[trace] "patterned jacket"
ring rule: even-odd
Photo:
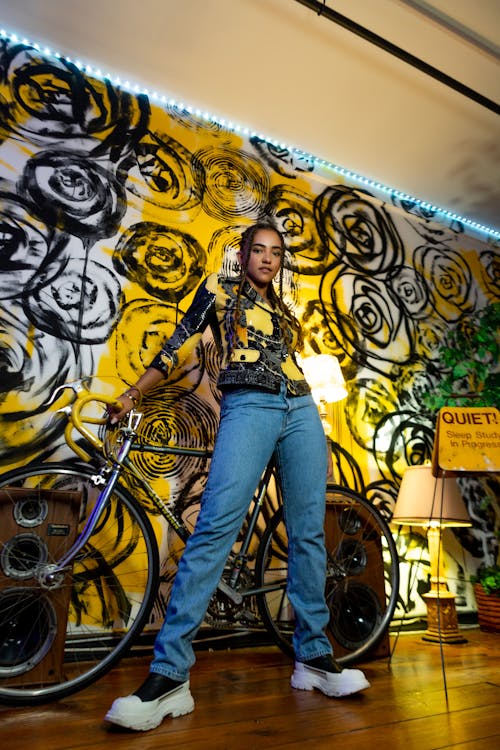
[[[215,273],[207,277],[198,289],[192,303],[181,321],[150,365],[167,376],[179,365],[187,359],[199,342],[204,331],[210,326],[221,358],[221,368],[217,383],[220,389],[239,387],[254,387],[278,393],[282,380],[286,382],[288,395],[297,396],[309,393],[310,389],[296,360],[293,348],[296,343],[295,337],[290,347],[285,344],[279,322],[280,316],[258,293],[247,281],[244,286],[240,301],[241,320],[235,331],[233,347],[229,347],[229,339],[233,330],[232,322],[236,301],[239,280],[234,278],[221,278]]]

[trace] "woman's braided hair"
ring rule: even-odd
[[[268,293],[268,298],[271,304],[280,313],[280,326],[284,340],[287,345],[291,344],[294,332],[297,337],[297,350],[301,350],[303,346],[303,333],[300,323],[283,298],[283,269],[286,246],[282,235],[275,225],[269,221],[265,222],[259,222],[247,228],[242,234],[240,244],[240,251],[242,262],[241,274],[237,294],[233,320],[233,330],[230,337],[230,354],[234,346],[235,331],[241,320],[241,296],[247,276],[247,271],[250,258],[250,252],[256,232],[260,230],[269,230],[275,232],[280,239],[281,249],[281,258],[277,292],[274,283],[269,284]]]

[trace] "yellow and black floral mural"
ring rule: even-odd
[[[94,79],[70,62],[42,55],[35,47],[3,40],[0,50],[0,389],[0,470],[36,461],[70,458],[59,421],[51,419],[50,395],[59,384],[92,375],[94,388],[117,394],[138,377],[187,308],[203,276],[220,268],[231,270],[242,230],[256,219],[272,217],[285,235],[288,248],[286,282],[288,298],[304,325],[307,353],[332,353],[339,358],[349,395],[339,406],[342,431],[331,436],[339,480],[366,494],[390,518],[404,469],[431,459],[435,418],[423,405],[422,396],[439,380],[444,366],[435,353],[449,326],[491,302],[500,301],[500,254],[494,240],[413,201],[405,200],[349,180],[320,161],[250,134],[246,135],[177,106],[155,104],[147,95],[130,93],[105,80]],[[153,440],[178,439],[196,446],[211,446],[217,428],[219,396],[215,387],[217,356],[208,337],[162,392],[145,401],[144,431]],[[496,543],[489,516],[482,510],[480,484],[473,478],[464,479],[464,497],[475,526],[457,531],[448,549],[458,608],[470,608],[473,597],[463,583]],[[207,460],[145,460],[144,471],[182,510],[195,505],[205,483]],[[420,561],[416,587],[401,591],[402,604],[410,614],[419,610],[418,595],[427,589],[428,568]],[[399,539],[402,563],[411,567],[418,558],[414,550],[426,540]],[[171,567],[168,539],[160,539],[166,578]]]

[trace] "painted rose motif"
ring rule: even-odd
[[[144,96],[135,96],[113,86],[110,81],[89,77],[74,64],[64,59],[47,58],[34,48],[15,46],[4,55],[5,83],[0,86],[0,127],[6,132],[20,135],[40,145],[49,143],[78,140],[79,148],[84,148],[85,152],[106,151],[115,159],[115,150],[123,151],[145,130],[150,114],[148,102]]]
[[[475,304],[472,298],[472,277],[471,272],[466,262],[459,253],[446,246],[424,246],[416,249],[414,256],[414,264],[417,271],[425,280],[430,290],[430,299],[438,315],[450,322],[456,320],[467,311],[471,310]]]
[[[24,308],[27,315],[40,329],[76,344],[100,344],[107,340],[116,322],[121,302],[121,288],[114,273],[100,263],[85,257],[73,257],[70,264],[67,260],[63,263],[55,262],[45,273],[38,277],[36,286],[25,299]]]
[[[353,350],[358,353],[358,361],[369,364],[376,369],[381,366],[376,362],[382,360],[393,363],[405,363],[411,356],[413,345],[413,337],[412,326],[383,278],[370,277],[348,272],[341,272],[336,276],[327,276],[329,283],[322,288],[322,300],[327,311],[329,301],[332,307],[332,325],[337,326],[346,351]]]
[[[389,277],[388,283],[396,298],[399,299],[406,313],[413,318],[424,318],[429,312],[428,308],[429,294],[427,287],[422,277],[412,268],[408,266],[404,266],[394,270]]]
[[[328,264],[332,259],[328,247],[322,241],[313,219],[313,203],[310,196],[306,193],[286,185],[277,185],[270,191],[269,200],[265,213],[273,218],[279,229],[285,237],[287,247],[292,256],[292,267],[295,272],[305,275],[318,275],[324,272]]]
[[[113,255],[113,264],[117,271],[139,285],[142,289],[158,299],[168,302],[180,301],[196,287],[205,272],[206,252],[198,241],[190,235],[182,231],[152,222],[141,222],[132,226],[121,235]]]
[[[134,382],[150,364],[165,340],[173,333],[180,313],[176,306],[141,298],[132,301],[122,308],[122,313],[110,342],[115,357],[117,373],[124,382]],[[183,386],[189,390],[195,389],[203,377],[203,357],[200,343],[191,357],[169,377],[169,384],[178,383],[184,380]]]
[[[403,246],[390,216],[377,202],[370,200],[370,194],[341,185],[329,187],[316,199],[314,209],[316,223],[321,235],[336,259],[351,268],[363,272],[380,274],[402,264],[403,258]]]
[[[500,253],[493,250],[488,250],[480,253],[480,258],[482,274],[482,279],[489,294],[493,295],[493,299],[500,299]]]
[[[125,191],[122,186],[109,172],[94,161],[72,152],[56,152],[46,151],[38,154],[26,163],[20,186],[21,193],[31,200],[38,215],[49,224],[67,233],[94,241],[115,234],[125,213],[126,205]]]
[[[195,152],[193,159],[193,169],[196,182],[203,190],[202,205],[204,210],[209,216],[226,221],[244,217],[246,221],[259,218],[268,199],[269,191],[269,176],[262,164],[251,155],[236,149],[225,147],[209,147]]]
[[[0,182],[0,298],[4,300],[11,299],[18,299],[21,293],[35,283],[41,273],[53,259],[63,255],[68,241],[67,235],[55,235],[44,223],[31,216],[29,204],[7,190],[3,190]]]
[[[192,154],[179,143],[161,132],[153,132],[143,137],[136,147],[134,155],[127,158],[120,166],[120,171],[127,176],[126,187],[129,192],[147,203],[172,213],[176,221],[193,221],[201,208],[201,190],[194,182],[191,165]]]
[[[303,172],[308,173],[314,171],[314,165],[312,160],[305,155],[301,155],[297,150],[291,150],[285,146],[268,142],[257,136],[252,136],[250,141],[261,158],[277,173],[285,177],[289,177],[294,178],[298,173]]]
[[[411,411],[402,410],[394,413],[389,413],[377,424],[373,440],[374,453],[376,457],[379,470],[382,476],[387,479],[400,481],[407,466],[419,465],[431,460],[434,440],[434,419]]]
[[[0,465],[6,467],[18,460],[26,459],[26,455],[33,455],[54,449],[54,441],[62,432],[65,423],[52,418],[46,407],[52,392],[58,385],[92,371],[92,356],[88,349],[82,347],[78,352],[72,344],[35,327],[26,317],[21,305],[14,301],[10,301],[8,310],[4,308],[0,311]]]

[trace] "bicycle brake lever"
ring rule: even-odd
[[[45,402],[45,406],[49,406],[53,404],[65,390],[70,389],[77,393],[84,391],[88,391],[88,386],[91,381],[91,377],[88,376],[83,378],[63,384],[57,387],[51,394],[49,400]]]
[[[49,413],[49,419],[46,426],[51,426],[57,419],[59,415],[64,415],[67,419],[71,414],[71,406],[67,405],[69,406],[62,407],[53,412]]]

